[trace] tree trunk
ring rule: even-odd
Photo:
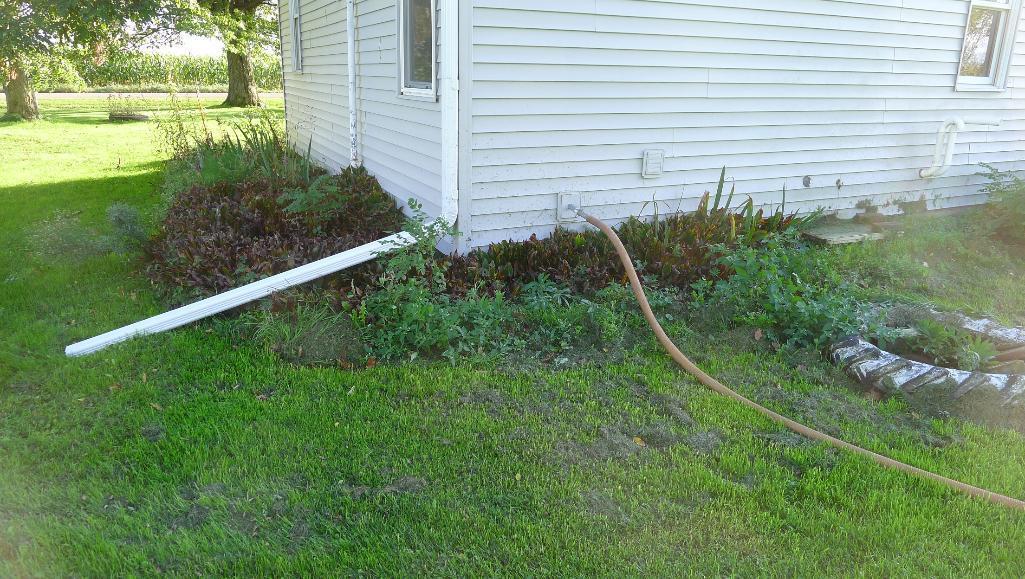
[[[27,120],[35,120],[39,118],[38,106],[36,99],[36,95],[31,86],[31,80],[19,62],[15,62],[11,68],[4,88],[6,98],[7,116],[18,117]]]
[[[227,98],[223,105],[238,107],[259,106],[259,97],[255,81],[253,64],[248,54],[228,51],[227,56],[228,78],[229,82]]]

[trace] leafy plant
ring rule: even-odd
[[[812,251],[795,234],[770,236],[759,247],[739,246],[731,249],[721,245],[716,248],[718,256],[717,263],[731,274],[715,283],[707,282],[694,288],[698,303],[712,303],[724,307],[734,320],[761,328],[770,340],[792,347],[823,347],[839,337],[859,333],[887,341],[893,336],[876,313],[856,298],[854,289],[824,262],[821,255]]]
[[[388,196],[378,189],[353,192],[345,211],[329,216],[287,213],[279,201],[282,191],[269,181],[260,180],[237,183],[222,182],[211,186],[197,185],[177,196],[167,213],[156,235],[145,247],[149,262],[147,271],[153,281],[168,288],[187,288],[192,295],[210,295],[332,255],[381,238],[397,230],[403,217]],[[345,273],[349,280],[360,280],[358,285],[363,288],[371,282],[374,263]]]
[[[143,109],[144,103],[139,99],[130,95],[122,94],[110,94],[107,99],[107,103],[108,115],[110,119],[125,118],[139,115]]]
[[[287,212],[314,215],[322,219],[336,219],[346,212],[352,210],[352,204],[360,198],[367,199],[387,198],[376,179],[363,167],[346,167],[339,175],[330,177],[323,175],[313,178],[314,172],[308,165],[297,168],[302,177],[301,181],[309,184],[284,190],[279,200],[284,206]],[[374,192],[373,196],[368,196],[366,192]]]
[[[235,324],[244,338],[255,342],[291,362],[304,364],[349,366],[362,360],[367,354],[349,314],[345,312],[336,312],[327,303],[314,299],[299,299],[291,308],[279,312],[271,308],[252,309],[243,313]]]
[[[540,309],[556,306],[568,306],[571,300],[571,293],[569,289],[554,282],[546,274],[542,273],[535,280],[524,285],[521,294],[521,298],[528,307]]]
[[[446,273],[447,261],[438,259],[435,248],[441,237],[453,233],[447,224],[428,220],[414,200],[408,202],[414,215],[407,223],[407,230],[416,240],[414,244],[399,248],[390,253],[383,272],[377,281],[376,289],[362,301],[359,317],[366,323],[366,339],[376,357],[390,360],[413,359],[422,354],[443,356],[453,363],[462,355],[501,355],[517,347],[520,342],[512,330],[514,324],[513,309],[500,291],[485,296],[473,287],[463,297],[453,298],[447,294]]]
[[[1025,246],[1025,180],[1011,172],[1004,172],[991,165],[983,164],[986,172],[979,174],[989,178],[989,183],[982,188],[990,195],[990,202],[983,214],[985,223],[998,235],[1002,238],[1013,243]]]
[[[955,367],[967,371],[976,371],[987,367],[999,353],[995,344],[962,329],[950,327],[931,319],[925,318],[916,323],[917,334],[908,340],[907,347],[912,350],[920,352],[933,359],[938,365]]]
[[[656,210],[653,220],[629,219],[615,228],[634,260],[640,275],[661,286],[683,289],[701,278],[719,278],[724,273],[711,248],[718,243],[727,247],[757,245],[773,234],[800,230],[816,219],[818,215],[800,216],[785,213],[785,205],[769,216],[761,209],[755,209],[753,200],[749,198],[737,207],[732,206],[735,191],[726,192],[726,172],[723,168],[715,194],[705,193],[694,213],[663,215]],[[546,239],[531,238],[523,242],[501,242],[454,261],[450,282],[456,291],[464,284],[490,286],[498,283],[514,292],[543,275],[580,293],[591,293],[608,285],[625,281],[625,274],[605,236],[594,229],[577,232],[559,229]]]
[[[176,92],[171,92],[168,98],[166,110],[155,118],[155,127],[159,148],[174,161],[185,162],[196,165],[195,169],[198,173],[202,167],[198,160],[201,155],[200,150],[213,147],[215,142],[214,134],[207,121],[201,101],[197,101],[197,109],[192,109],[187,102],[181,99]]]

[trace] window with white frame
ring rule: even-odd
[[[292,68],[294,72],[302,72],[302,46],[301,15],[300,0],[290,0],[289,7],[290,25],[292,44]]]
[[[970,6],[963,44],[957,83],[958,90],[999,90],[1005,87],[1023,0],[973,0]]]
[[[435,0],[399,0],[399,45],[400,91],[402,95],[416,97],[434,99],[436,94],[436,47]]]

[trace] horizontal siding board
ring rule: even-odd
[[[1025,35],[1016,40],[1007,91],[982,93],[956,92],[954,88],[969,0],[781,0],[767,4],[736,0],[521,0],[514,4],[497,0],[474,0],[474,84],[471,176],[474,202],[472,245],[552,231],[559,191],[580,191],[583,204],[598,214],[621,220],[657,199],[690,208],[726,165],[740,192],[766,204],[778,203],[784,183],[794,204],[845,209],[864,199],[879,203],[925,196],[935,206],[980,202],[979,162],[992,162],[1007,170],[1025,170]],[[955,116],[1000,120],[999,128],[972,126],[959,135],[953,166],[943,177],[927,181],[918,177],[919,169],[931,165],[939,124]],[[642,152],[648,148],[666,151],[665,175],[649,181],[640,177]]]
[[[645,144],[650,142],[669,141],[682,144],[704,144],[745,142],[756,151],[765,143],[798,138],[809,139],[848,138],[852,139],[865,136],[898,136],[916,134],[935,142],[937,122],[902,123],[892,122],[884,125],[880,123],[852,124],[809,124],[780,126],[760,125],[741,127],[671,127],[603,129],[568,131],[511,132],[475,133],[473,143],[477,155],[488,149],[633,143]],[[1008,120],[1002,124],[1000,130],[968,130],[958,140],[996,139],[995,134],[1021,129],[1025,124],[1024,120]]]
[[[589,192],[636,188],[673,187],[693,193],[701,184],[716,182],[722,167],[706,168],[670,173],[658,180],[658,184],[644,184],[632,174],[611,174],[596,176],[577,176],[483,183],[477,183],[474,187],[474,199],[527,196],[566,191]],[[921,180],[918,176],[919,167],[924,167],[929,163],[913,166],[909,163],[905,168],[879,169],[872,165],[871,170],[859,172],[848,171],[832,173],[815,172],[813,167],[807,167],[804,171],[794,170],[795,166],[773,169],[762,166],[744,167],[728,167],[729,176],[739,183],[745,183],[747,193],[780,191],[786,179],[792,180],[789,190],[799,188],[805,175],[811,176],[814,182],[831,188],[839,180],[844,186],[870,183],[883,188],[906,182],[909,187],[901,187],[901,192],[925,190],[932,186],[931,181]],[[975,175],[979,170],[978,166],[968,164],[968,154],[955,155],[954,166],[948,171],[947,175]],[[840,196],[845,193],[841,187]]]
[[[360,72],[358,88],[362,155],[365,166],[378,177],[385,189],[403,203],[411,197],[422,203],[428,212],[436,211],[440,198],[440,107],[438,103],[405,98],[399,95],[397,36],[397,9],[395,0],[366,0],[359,3],[358,58]]]
[[[398,93],[396,36],[397,32],[395,0],[362,0],[357,3],[357,61],[359,66],[357,84],[359,145],[363,163],[379,180],[384,188],[403,204],[411,197],[421,202],[428,211],[436,211],[440,197],[440,110],[437,104],[401,98]],[[345,2],[341,0],[300,0],[303,26],[303,72],[291,71],[291,35],[287,2],[279,2],[283,61],[285,65],[286,116],[290,138],[297,149],[304,151],[309,148],[314,159],[333,171],[349,165],[349,119],[346,21]]]
[[[927,147],[919,147],[894,157],[885,157],[876,152],[864,158],[855,150],[822,151],[813,156],[807,155],[804,162],[795,163],[793,153],[706,157],[667,157],[665,169],[670,176],[661,178],[658,185],[669,184],[683,185],[701,175],[718,174],[723,165],[738,179],[802,178],[806,176],[843,179],[846,175],[877,171],[881,173],[893,169],[903,169],[913,172],[932,163],[932,151]],[[498,191],[516,187],[519,183],[535,183],[546,180],[593,180],[630,179],[641,171],[641,159],[631,159],[475,167],[473,171],[474,183],[487,184],[480,191]],[[955,154],[955,162],[967,163],[968,146],[959,144]]]

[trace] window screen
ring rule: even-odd
[[[403,0],[402,28],[403,52],[403,88],[431,91],[434,86],[434,53],[435,37],[433,0]]]
[[[293,71],[298,72],[302,71],[302,50],[301,27],[301,17],[300,0],[290,0],[289,6],[290,14],[292,45],[292,57]]]
[[[957,80],[957,90],[1002,90],[1005,86],[1021,10],[1022,0],[971,0],[965,29]]]
[[[993,75],[999,37],[1003,26],[1005,11],[979,7],[974,7],[971,12],[965,35],[960,74],[965,76],[976,77],[989,77]]]

